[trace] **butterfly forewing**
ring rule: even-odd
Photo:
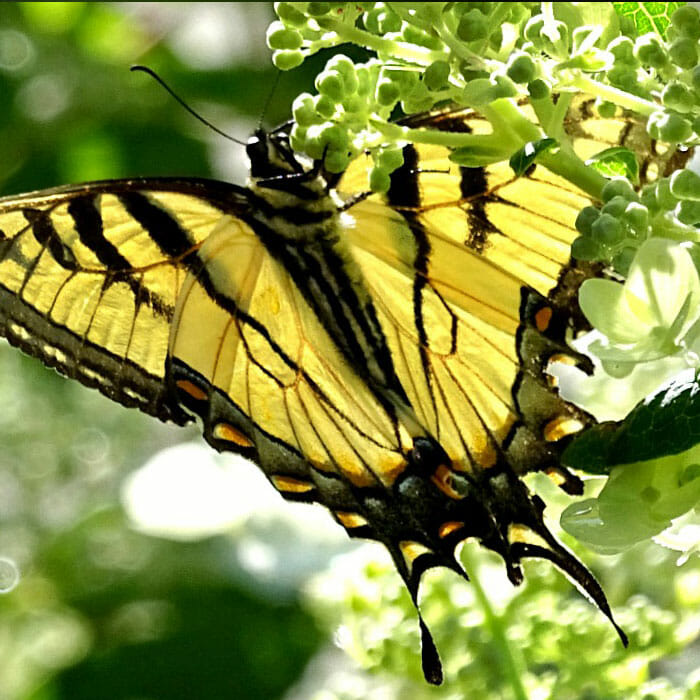
[[[252,229],[242,220],[227,216],[197,253],[198,269],[189,275],[181,291],[174,320],[170,350],[171,358],[195,371],[214,387],[224,393],[236,408],[253,420],[255,433],[284,443],[300,453],[314,468],[305,476],[312,477],[315,470],[338,475],[356,486],[381,486],[386,472],[399,468],[403,460],[397,438],[397,427],[367,385],[359,381],[352,367],[346,362],[284,268],[270,255]]]

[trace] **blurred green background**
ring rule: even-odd
[[[0,413],[0,587],[11,587],[14,565],[20,573],[19,585],[0,598],[0,700],[146,700],[206,698],[282,698],[326,636],[299,606],[298,583],[346,543],[323,512],[304,528],[284,520],[284,504],[251,466],[219,458],[202,442],[198,428],[177,429],[113,404],[100,395],[65,380],[1,342],[0,387],[5,404]],[[265,43],[265,30],[273,15],[271,3],[1,3],[0,8],[0,191],[9,194],[87,180],[139,175],[210,176],[243,182],[248,168],[243,150],[192,119],[152,78],[128,70],[136,62],[154,69],[192,106],[225,131],[245,140],[262,118],[270,126],[289,118],[290,99],[313,81],[313,68],[277,79]],[[332,533],[304,550],[301,530],[327,528]],[[138,475],[125,487],[125,475]]]
[[[65,380],[1,342],[0,347],[0,591],[0,700],[154,700],[256,698],[293,700],[463,698],[699,698],[700,567],[695,556],[678,568],[678,553],[652,544],[639,546],[623,557],[602,559],[578,552],[594,565],[633,644],[624,653],[604,619],[546,564],[527,566],[528,583],[518,593],[507,584],[501,565],[467,547],[469,570],[478,585],[469,586],[448,573],[431,573],[423,594],[425,613],[446,663],[447,683],[440,689],[428,688],[421,679],[416,621],[399,580],[377,547],[369,546],[339,558],[354,547],[323,509],[285,504],[253,467],[230,455],[218,456],[204,444],[198,429],[167,426]],[[293,96],[310,87],[328,55],[320,55],[300,69],[278,77],[271,65],[263,34],[273,16],[271,3],[0,3],[0,193],[8,194],[92,179],[154,175],[209,176],[244,183],[247,166],[242,150],[195,121],[148,76],[128,72],[132,63],[144,63],[157,71],[190,105],[231,135],[244,139],[261,121],[270,127],[287,119]],[[553,487],[540,484],[548,501],[565,502]]]

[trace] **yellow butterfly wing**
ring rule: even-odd
[[[307,465],[316,465],[319,473],[341,474],[357,487],[381,486],[403,462],[398,427],[344,360],[282,266],[270,256],[250,227],[234,211],[249,208],[244,191],[221,183],[166,180],[107,181],[0,200],[0,331],[9,341],[64,373],[128,406],[135,406],[162,419],[183,423],[192,418],[182,406],[218,392],[223,406],[236,406],[237,427],[213,416],[206,424],[207,436],[216,446],[250,453],[253,444],[267,444],[266,456],[256,456],[282,492],[309,500],[315,496]],[[304,476],[304,485],[295,482],[293,476]],[[285,456],[270,457],[276,450]],[[240,422],[251,437],[245,437]]]
[[[0,199],[0,331],[14,344],[66,374],[120,402],[164,419],[183,423],[187,417],[167,393],[164,381],[169,332],[178,294],[185,275],[187,257],[197,248],[220,219],[221,213],[196,194],[195,186],[187,186],[190,193],[176,192],[173,184],[159,186],[152,181],[147,196],[140,181],[132,180],[116,184],[112,181]],[[179,211],[176,219],[165,216],[164,207]]]
[[[314,171],[278,176],[292,162],[288,153],[252,191],[218,182],[190,180],[133,180],[96,183],[0,200],[0,332],[23,350],[120,402],[181,423],[196,415],[202,419],[206,439],[217,449],[238,451],[254,459],[286,498],[324,503],[351,534],[385,542],[415,601],[422,571],[437,564],[460,570],[452,552],[456,543],[472,535],[503,556],[512,581],[520,581],[519,559],[528,555],[552,559],[584,588],[610,618],[604,595],[590,573],[555,541],[542,521],[542,502],[531,496],[516,475],[535,468],[559,471],[564,486],[575,491],[578,481],[559,467],[558,457],[568,437],[591,420],[558,396],[545,370],[554,358],[588,366],[565,342],[582,324],[574,299],[579,284],[592,271],[568,260],[575,215],[588,200],[567,183],[540,169],[517,181],[504,164],[469,170],[450,163],[443,148],[406,146],[404,166],[394,174],[388,195],[353,199],[364,186],[366,164],[359,160],[342,176],[337,190],[353,204],[341,208]],[[477,129],[484,125],[470,115],[425,116],[417,125]],[[424,668],[433,681],[440,678],[436,653],[423,622]]]

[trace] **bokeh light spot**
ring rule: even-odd
[[[7,30],[0,30],[0,69],[10,72],[19,70],[28,64],[34,56],[34,46],[25,34],[15,30],[9,29]]]
[[[0,593],[5,594],[10,592],[18,585],[20,578],[19,569],[14,561],[5,557],[0,557]]]

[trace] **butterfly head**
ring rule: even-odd
[[[297,160],[287,141],[286,136],[280,133],[269,133],[262,129],[257,129],[247,142],[246,151],[250,161],[252,178],[267,179],[303,172],[303,167]]]
[[[290,196],[297,200],[290,203],[303,205],[304,202],[313,202],[323,198],[328,194],[329,184],[320,169],[294,152],[289,143],[288,133],[282,130],[267,132],[262,129],[257,129],[247,142],[246,149],[250,162],[250,185],[273,204],[280,205],[290,205],[289,200],[280,201],[278,193],[282,193],[284,198]]]

